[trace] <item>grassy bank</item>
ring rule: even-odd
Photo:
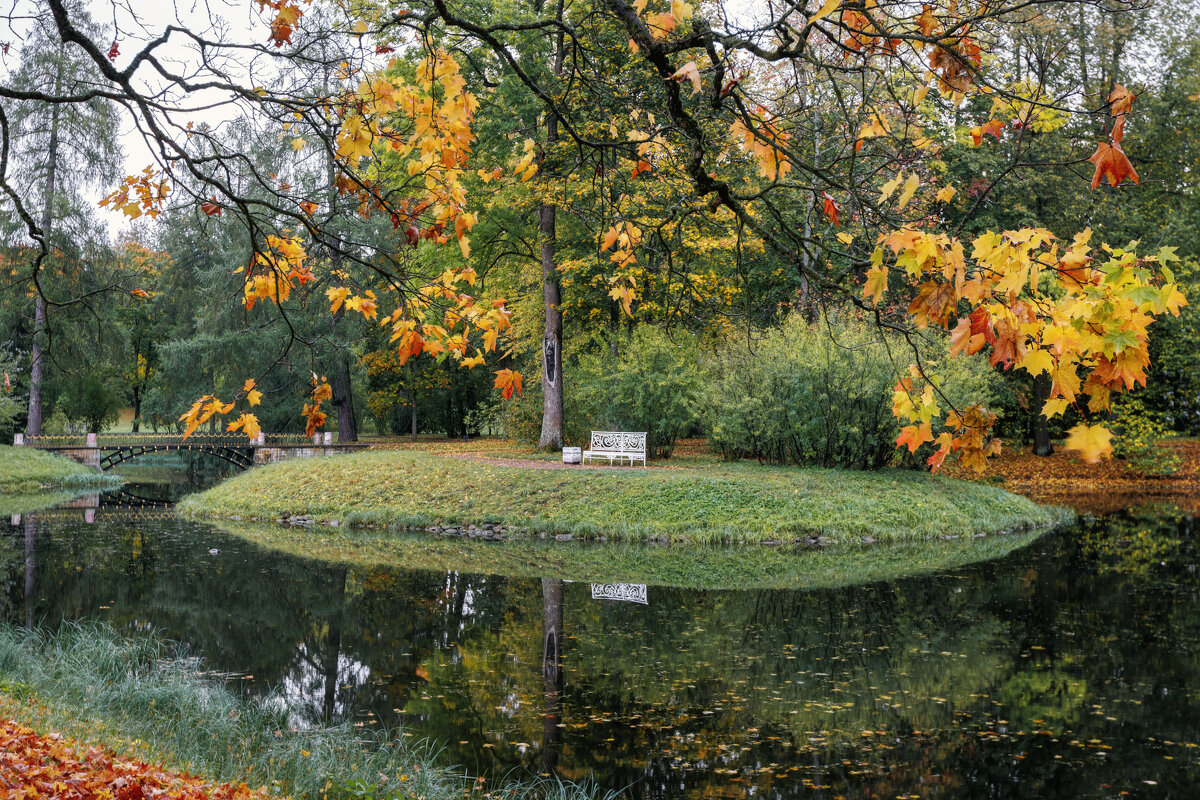
[[[0,492],[7,494],[29,494],[45,489],[113,488],[121,484],[121,480],[85,466],[60,455],[31,448],[0,445]]]
[[[181,513],[194,516],[275,518],[298,514],[355,525],[411,527],[497,522],[527,530],[635,540],[662,537],[703,543],[785,541],[818,534],[836,543],[868,537],[878,540],[921,540],[1027,528],[1060,522],[1064,514],[991,486],[949,479],[911,471],[887,470],[873,473],[838,470],[781,468],[747,464],[718,465],[699,469],[546,469],[497,465],[414,452],[374,451],[330,458],[294,460],[251,470],[180,503]]]
[[[200,661],[182,656],[173,645],[153,636],[128,640],[102,624],[67,624],[53,633],[0,625],[0,713],[42,732],[51,730],[137,758],[157,761],[219,781],[241,781],[300,798],[421,797],[431,800],[457,800],[480,791],[472,779],[441,763],[430,744],[406,744],[403,737],[356,727],[350,722],[333,724],[302,718],[280,698],[256,704],[229,690],[220,677],[203,674]],[[566,800],[588,800],[598,794],[587,787],[546,783],[510,785],[504,795],[515,800],[553,796]]]
[[[1002,557],[1042,536],[1040,531],[979,538],[971,537],[923,542],[899,542],[886,546],[849,545],[820,548],[749,545],[666,547],[627,542],[596,544],[579,542],[565,543],[526,538],[504,543],[467,541],[460,538],[386,531],[295,527],[275,524],[214,522],[215,527],[264,547],[302,557],[367,567],[381,566],[531,578],[553,577],[571,581],[606,583],[626,582],[700,589],[811,589],[849,586],[944,570]]]

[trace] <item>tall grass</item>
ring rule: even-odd
[[[216,781],[242,781],[301,798],[422,798],[426,800],[459,800],[479,785],[458,769],[440,763],[438,750],[427,742],[414,744],[391,732],[361,729],[349,722],[329,723],[307,717],[277,695],[257,703],[229,690],[221,678],[204,672],[201,660],[187,655],[180,646],[155,635],[126,638],[102,622],[66,623],[54,631],[0,626],[0,693],[15,696],[21,722],[58,729],[89,742],[137,752],[127,753],[191,771]],[[500,791],[513,800],[550,796],[563,800],[592,800],[603,795],[594,786],[551,781],[514,782]]]

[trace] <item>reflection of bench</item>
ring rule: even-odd
[[[589,449],[582,452],[582,463],[587,463],[589,459],[594,460],[605,458],[611,464],[615,461],[620,464],[627,459],[631,465],[640,459],[645,467],[646,461],[646,432],[637,432],[592,431]]]

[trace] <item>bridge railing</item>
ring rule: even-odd
[[[107,448],[137,446],[170,446],[179,445],[200,446],[249,447],[257,445],[304,445],[311,442],[301,433],[264,433],[261,441],[252,440],[243,435],[228,433],[207,434],[196,432],[184,440],[182,434],[166,433],[140,432],[136,433],[114,433],[93,435],[85,434],[45,435],[34,437],[23,437],[22,445],[37,448],[85,448],[92,447]]]

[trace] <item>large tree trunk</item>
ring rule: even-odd
[[[1033,386],[1033,401],[1031,405],[1032,419],[1031,423],[1033,444],[1033,453],[1038,456],[1048,456],[1053,454],[1053,447],[1051,442],[1048,421],[1043,414],[1044,405],[1048,398],[1052,387],[1050,375],[1043,372],[1035,378]]]
[[[561,290],[556,261],[556,205],[543,205],[539,211],[545,328],[542,344],[542,384],[544,401],[542,427],[538,445],[539,449],[561,449],[563,445],[563,404]],[[554,69],[556,76],[561,75],[564,56],[564,41],[561,30],[556,34]],[[558,119],[548,111],[546,143],[548,151],[558,140]],[[563,20],[563,1],[559,0],[556,11],[556,19]]]
[[[44,377],[44,356],[47,321],[46,305],[40,291],[35,291],[34,328],[31,349],[30,386],[26,435],[32,437],[41,435],[43,414],[42,392]],[[59,105],[52,107],[49,144],[47,152],[47,169],[43,213],[41,223],[41,229],[45,245],[49,250],[53,218],[53,201],[55,189],[59,140]],[[55,83],[55,94],[60,93],[62,66],[60,61],[57,68]]]
[[[140,428],[141,396],[141,387],[135,384],[133,388],[133,408],[132,433],[138,433]]]
[[[352,386],[349,357],[343,353],[338,353],[335,357],[332,388],[334,404],[337,410],[338,420],[338,442],[354,442],[358,441],[356,420],[353,405]]]

